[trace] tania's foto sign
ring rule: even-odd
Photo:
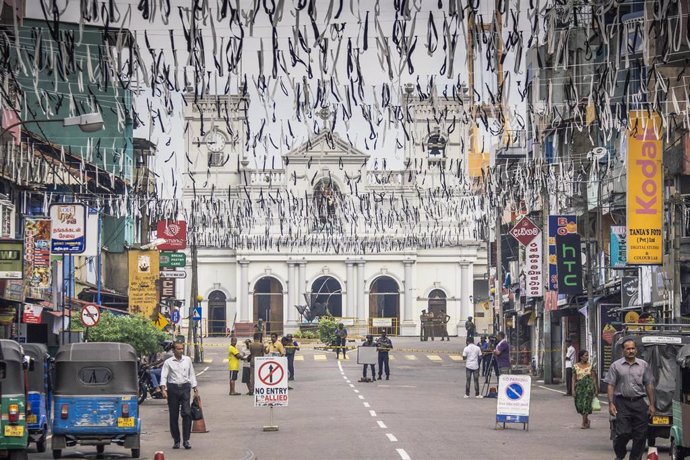
[[[629,116],[629,127],[627,141],[627,265],[648,265],[661,264],[663,255],[663,198],[661,122],[658,114],[649,114],[645,111],[630,111]]]
[[[86,247],[86,209],[83,204],[73,203],[59,203],[50,206],[51,233],[51,252],[54,254],[80,254],[84,252]]]

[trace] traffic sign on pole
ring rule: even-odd
[[[100,308],[96,305],[90,304],[84,306],[81,311],[81,321],[83,325],[87,328],[97,325],[100,320]]]
[[[198,306],[194,308],[192,319],[196,321],[200,321],[202,317],[202,310],[200,306]]]

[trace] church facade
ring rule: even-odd
[[[419,334],[421,310],[431,310],[438,316],[449,315],[448,334],[464,336],[467,316],[475,316],[479,333],[489,328],[490,314],[482,301],[488,298],[487,250],[483,230],[475,224],[482,207],[468,180],[466,146],[470,145],[468,128],[443,121],[462,119],[462,104],[438,100],[408,101],[412,127],[400,152],[404,166],[396,169],[381,166],[382,160],[372,161],[369,154],[353,148],[352,143],[327,129],[328,109],[320,111],[325,127],[302,145],[284,153],[277,159],[268,159],[253,139],[246,139],[245,117],[249,102],[236,96],[220,96],[187,103],[187,157],[183,195],[191,243],[197,246],[198,282],[205,328],[209,335],[223,334],[232,327],[245,331],[262,318],[270,331],[282,334],[297,331],[307,320],[303,314],[306,306],[313,312],[327,311],[351,327],[353,335],[385,329],[391,334],[409,336]],[[192,287],[188,276],[184,291]]]

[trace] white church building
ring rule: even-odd
[[[465,336],[465,318],[475,316],[479,332],[488,327],[490,313],[479,304],[488,297],[486,229],[477,229],[480,200],[467,185],[469,128],[456,120],[463,120],[463,104],[433,97],[424,101],[406,98],[412,119],[407,125],[409,140],[399,148],[405,165],[398,170],[382,169],[380,160],[373,165],[369,154],[353,148],[350,142],[324,128],[300,147],[263,162],[263,145],[246,139],[245,118],[248,101],[235,96],[217,96],[195,101],[187,99],[186,162],[183,187],[184,214],[190,229],[189,241],[195,238],[198,254],[198,285],[206,334],[223,335],[231,326],[246,333],[262,317],[269,331],[283,334],[296,331],[305,320],[295,306],[320,303],[360,334],[367,330],[376,333],[383,327],[394,335],[419,335],[422,309],[449,315],[448,334]],[[327,108],[317,113],[326,123],[330,114]],[[187,277],[184,288],[189,293],[191,277]],[[248,158],[247,144],[257,153]]]

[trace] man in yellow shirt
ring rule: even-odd
[[[275,333],[271,333],[271,342],[267,345],[265,350],[267,355],[278,356],[285,356],[285,350],[282,344],[278,339],[278,335]]]
[[[239,395],[242,393],[236,392],[235,386],[240,368],[240,361],[241,355],[239,351],[236,347],[237,341],[237,337],[231,337],[231,344],[228,348],[229,383],[230,388],[229,391],[229,395]]]

